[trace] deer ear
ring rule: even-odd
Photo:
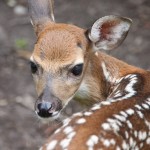
[[[37,35],[43,30],[44,26],[45,26],[49,23],[55,22],[54,21],[53,6],[52,0],[28,0],[29,13],[31,18],[31,22]]]
[[[116,16],[105,16],[96,21],[92,27],[89,31],[88,36],[89,34],[89,39],[92,41],[94,48],[100,50],[98,49],[110,50],[115,48],[119,46],[123,41],[127,35],[127,34],[132,23],[132,21],[130,19]]]

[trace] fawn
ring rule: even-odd
[[[101,49],[110,50],[119,46],[125,38],[129,30],[132,21],[128,18],[110,15],[101,18],[96,21],[90,29],[86,30],[70,24],[55,23],[53,12],[52,1],[46,0],[28,0],[29,7],[29,11],[34,29],[37,36],[37,41],[35,45],[33,53],[31,57],[31,69],[36,86],[38,97],[35,106],[35,111],[39,117],[51,120],[58,118],[62,110],[73,97],[78,96],[85,100],[93,100],[96,104],[87,111],[75,114],[70,118],[64,120],[63,126],[54,133],[43,147],[41,147],[41,150],[61,150],[59,149],[68,150],[140,150],[150,150],[150,72],[127,64],[117,59],[100,52]]]

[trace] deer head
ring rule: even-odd
[[[130,19],[112,15],[103,17],[97,20],[89,30],[80,28],[76,26],[68,24],[56,23],[54,21],[53,13],[51,5],[49,0],[28,0],[29,6],[29,11],[34,29],[37,36],[37,39],[31,59],[31,69],[36,86],[38,97],[36,102],[35,109],[38,115],[43,118],[49,118],[53,119],[57,118],[60,112],[65,106],[81,89],[81,85],[83,82],[88,70],[92,68],[91,59],[93,59],[93,55],[95,50],[110,50],[115,48],[119,46],[125,38],[129,30],[131,23]],[[99,90],[103,88],[101,84]],[[101,79],[101,75],[97,78]],[[100,95],[98,98],[101,99]],[[89,91],[93,88],[89,89]]]

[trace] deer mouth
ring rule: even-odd
[[[37,101],[35,105],[35,111],[39,118],[40,117],[41,119],[45,118],[43,119],[47,119],[51,118],[52,120],[57,119],[59,115],[61,110],[62,110],[62,103],[59,101],[61,100],[52,102],[48,101],[44,101],[44,100],[40,102]]]

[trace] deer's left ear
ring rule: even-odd
[[[126,36],[132,23],[132,21],[130,19],[116,16],[105,16],[96,21],[89,32],[89,39],[92,41],[94,48],[99,50],[100,49],[109,50],[113,49],[117,47],[122,43]]]

